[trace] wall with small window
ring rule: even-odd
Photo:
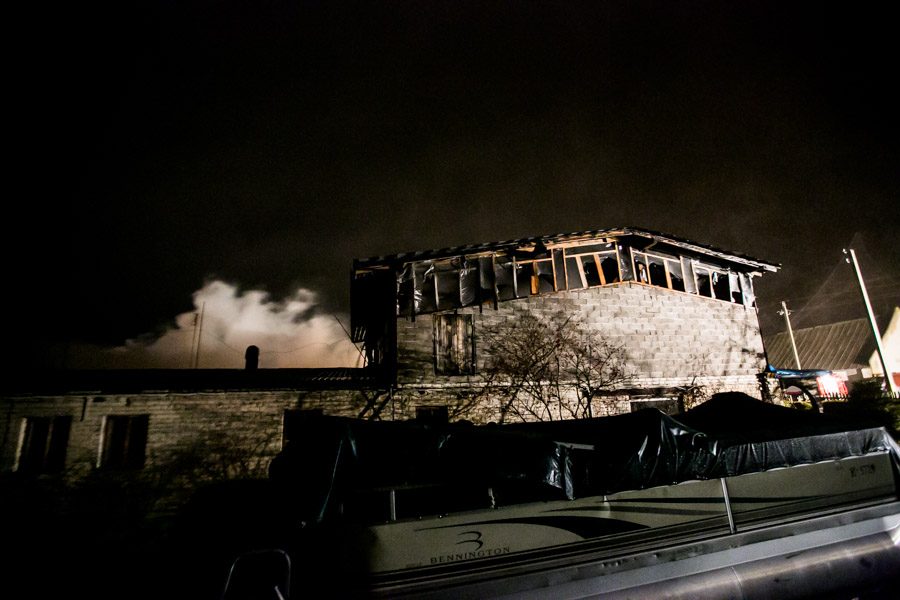
[[[127,394],[68,394],[41,396],[3,397],[0,415],[0,471],[13,472],[29,477],[58,477],[77,478],[98,469],[108,472],[132,472],[164,466],[176,454],[188,452],[217,452],[230,445],[270,458],[280,449],[293,411],[357,416],[374,394],[351,390],[299,390],[295,391],[166,393],[154,392]]]

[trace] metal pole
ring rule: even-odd
[[[205,300],[201,305],[201,309],[199,315],[199,321],[197,338],[196,351],[194,363],[194,369],[199,368],[203,325],[204,314],[205,310]]]
[[[875,337],[877,351],[883,370],[884,376],[890,392],[895,395],[897,394],[897,387],[893,380],[893,376],[888,367],[882,343],[881,335],[878,328],[859,266],[856,258],[855,251],[851,248],[842,250],[846,255],[849,251],[850,258],[847,262],[851,259],[857,278],[859,286],[866,308],[872,330]]]
[[[189,359],[189,368],[194,368],[195,353],[197,333],[197,329],[199,317],[199,313],[195,312],[193,316],[193,325],[191,345]]]
[[[789,311],[787,308],[785,301],[781,301],[782,309],[780,312],[784,315],[791,343],[797,370],[801,370],[802,369],[794,337],[789,317]]]

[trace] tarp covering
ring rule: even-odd
[[[767,371],[773,374],[778,378],[801,379],[815,378],[820,376],[831,375],[833,371],[820,369],[815,369],[795,370],[791,369],[777,368],[771,365],[767,365]]]
[[[571,449],[574,496],[579,497],[663,485],[694,478],[711,467],[715,457],[715,442],[702,432],[686,426],[656,409],[648,408],[631,413],[601,418],[507,425],[505,430],[545,436],[564,443],[577,445]]]
[[[892,452],[895,465],[900,465],[900,448],[887,431],[871,421],[798,410],[760,402],[742,393],[722,393],[678,417],[679,421],[704,432],[716,441],[715,461],[703,476],[707,478],[727,476],[878,452]]]
[[[334,417],[311,418],[272,462],[269,476],[291,496],[304,521],[319,522],[340,511],[342,499],[359,490],[385,491],[390,489],[441,486],[450,491],[491,489],[499,502],[505,503],[582,497],[677,483],[690,480],[715,478],[877,452],[891,452],[895,466],[900,464],[900,449],[885,429],[760,402],[742,393],[717,394],[709,401],[675,419],[653,408],[606,418],[519,424],[478,426],[467,424],[428,425],[414,421],[380,422]]]

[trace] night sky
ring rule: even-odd
[[[7,313],[13,331],[5,346],[24,364],[78,366],[68,358],[79,345],[120,346],[130,339],[149,340],[198,307],[195,293],[210,282],[253,297],[277,314],[303,289],[289,321],[347,322],[352,258],[623,225],[655,230],[782,264],[782,272],[757,280],[761,321],[777,328],[780,300],[799,307],[812,299],[856,233],[882,279],[900,297],[898,117],[896,23],[890,3],[754,2],[303,2],[211,1],[46,3],[13,9],[9,123],[13,193],[6,216]]]

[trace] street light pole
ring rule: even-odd
[[[897,387],[893,379],[893,375],[888,367],[882,343],[881,335],[875,318],[860,269],[856,257],[855,252],[852,248],[843,250],[844,254],[849,254],[850,258],[845,260],[849,263],[852,259],[852,264],[856,274],[859,286],[867,311],[871,327],[875,338],[877,350],[882,367],[884,375],[888,388],[893,395],[897,395]]]
[[[802,369],[794,337],[789,317],[789,311],[786,305],[785,301],[781,301],[782,309],[779,313],[784,315],[787,327],[796,364],[797,371]]]

